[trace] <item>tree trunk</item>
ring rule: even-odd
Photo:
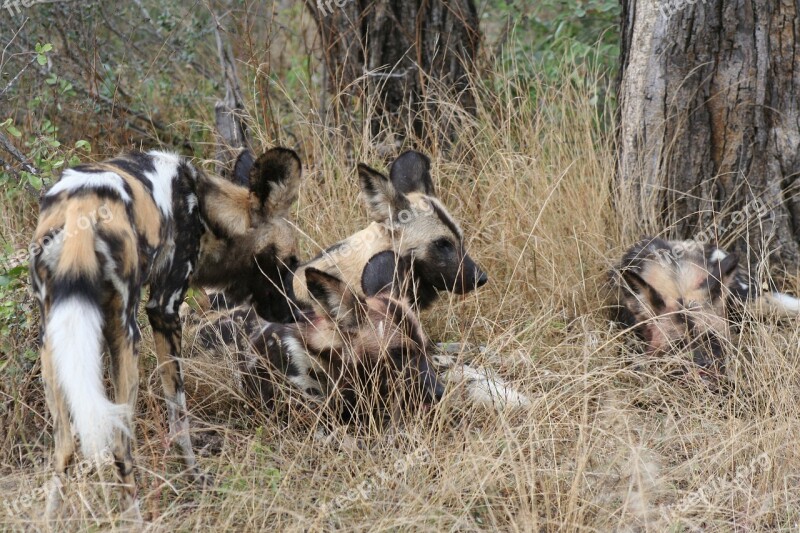
[[[217,101],[215,105],[216,141],[217,151],[216,155],[217,163],[217,172],[226,175],[231,174],[233,162],[242,148],[249,148],[250,144],[247,127],[244,121],[245,109],[233,55],[230,45],[225,43],[222,36],[218,17],[212,13],[217,47],[226,93],[224,99]]]
[[[463,108],[470,111],[475,107],[470,89],[469,73],[479,48],[480,36],[478,15],[474,0],[305,0],[318,25],[330,87],[333,93],[361,97],[375,105],[375,114],[371,126],[373,136],[377,136],[387,124],[396,132],[403,132],[408,125],[419,138],[430,138],[433,123],[446,132],[452,132],[452,109],[440,109],[433,105],[435,98],[426,99],[426,94],[434,92],[456,98]],[[349,105],[346,98],[342,105]]]
[[[669,237],[708,239],[749,254],[750,266],[767,257],[777,273],[795,275],[800,265],[800,83],[800,4],[793,0],[622,0],[622,45],[619,87],[619,118],[618,205],[627,237],[666,230]]]

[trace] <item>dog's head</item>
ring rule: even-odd
[[[730,336],[730,329],[726,307],[726,298],[737,282],[738,260],[736,254],[728,254],[712,246],[704,246],[692,241],[670,241],[646,237],[626,252],[621,263],[614,273],[620,288],[621,303],[631,316],[633,324],[647,342],[649,352],[655,353],[673,350],[689,352],[700,367],[719,370],[724,362],[724,349]]]
[[[434,193],[433,183],[430,174],[430,161],[425,155],[411,150],[399,156],[391,166],[389,177],[363,164],[358,167],[359,181],[362,194],[366,202],[372,219],[389,229],[396,244],[394,252],[406,260],[418,286],[417,303],[424,308],[432,302],[437,291],[445,290],[459,294],[465,294],[485,284],[489,277],[466,252],[463,234],[460,228]],[[392,273],[375,271],[364,274],[375,279],[386,277],[387,283],[392,281]]]
[[[201,256],[196,284],[223,289],[236,302],[250,301],[264,319],[281,322],[292,318],[290,303],[286,295],[284,280],[298,264],[296,236],[292,224],[289,220],[290,208],[297,198],[301,175],[301,163],[296,153],[286,148],[274,148],[255,158],[247,151],[242,152],[236,164],[236,171],[230,180],[210,178],[204,180],[197,186],[207,230],[201,243]],[[246,173],[248,185],[241,184]]]
[[[308,290],[313,300],[314,317],[304,340],[309,350],[339,361],[345,369],[356,369],[354,374],[351,370],[348,381],[355,379],[370,381],[379,380],[378,387],[381,392],[389,391],[392,376],[401,378],[393,382],[402,384],[407,397],[429,402],[438,401],[444,393],[444,389],[431,365],[432,345],[426,336],[415,313],[409,304],[386,293],[361,299],[340,279],[310,267],[305,273]]]

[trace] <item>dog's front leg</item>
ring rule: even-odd
[[[158,304],[159,298],[152,298],[147,306],[148,317],[153,330],[158,366],[167,407],[170,439],[178,444],[187,470],[194,479],[206,483],[207,479],[198,467],[191,442],[183,379],[180,363],[182,329],[177,309],[166,309]],[[182,297],[173,300],[178,302],[182,301]]]

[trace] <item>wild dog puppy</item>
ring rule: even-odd
[[[156,151],[129,154],[104,162],[81,165],[67,170],[42,199],[40,217],[31,248],[30,271],[32,287],[41,309],[41,356],[47,403],[54,422],[56,476],[63,476],[76,454],[70,419],[79,438],[83,453],[90,457],[111,447],[122,484],[122,506],[138,509],[132,453],[133,424],[138,382],[137,344],[141,335],[136,320],[142,286],[150,286],[146,311],[153,330],[158,366],[167,403],[170,435],[178,443],[187,468],[193,477],[201,477],[190,442],[181,368],[181,325],[177,311],[190,285],[216,286],[250,296],[262,314],[282,320],[290,309],[276,289],[295,260],[295,239],[285,216],[296,197],[301,173],[301,162],[293,151],[276,147],[257,158],[247,188],[205,173],[178,155]],[[102,343],[108,348],[114,403],[106,397],[103,382]],[[61,497],[57,487],[47,503],[51,513],[57,509]]]
[[[463,233],[441,202],[435,197],[429,159],[421,153],[410,151],[399,156],[391,166],[389,177],[363,164],[358,165],[359,184],[373,221],[367,228],[330,247],[321,254],[298,268],[295,273],[293,285],[295,299],[302,305],[310,303],[304,280],[306,268],[315,268],[339,277],[362,296],[374,295],[390,286],[397,295],[406,296],[417,308],[424,309],[433,303],[439,291],[448,291],[458,294],[465,294],[487,283],[488,277],[465,251]]]
[[[738,256],[711,245],[703,245],[693,241],[667,241],[659,238],[645,237],[626,252],[621,261],[610,274],[615,301],[612,307],[615,320],[626,327],[633,328],[646,341],[648,353],[658,353],[671,350],[691,353],[694,363],[716,376],[724,372],[725,350],[731,335],[731,327],[747,302],[758,301],[784,314],[800,314],[800,301],[782,293],[761,294],[757,287],[739,267]]]
[[[431,402],[439,400],[445,391],[431,365],[432,345],[426,336],[412,308],[405,302],[386,293],[368,297],[357,296],[344,282],[333,276],[313,268],[307,268],[304,277],[313,307],[293,324],[279,324],[263,321],[245,305],[224,313],[198,330],[197,339],[202,347],[213,352],[222,350],[238,352],[243,388],[247,396],[261,399],[264,404],[272,406],[276,384],[286,382],[314,403],[333,405],[343,423],[384,406],[389,397],[400,394],[401,400]]]

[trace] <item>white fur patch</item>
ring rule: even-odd
[[[793,316],[800,315],[800,300],[784,293],[776,292],[771,293],[766,293],[762,295],[762,299],[767,303],[770,309],[786,316]]]
[[[298,388],[303,394],[307,394],[306,390],[310,388],[319,390],[322,394],[327,390],[325,386],[309,376],[309,370],[312,368],[313,362],[307,353],[296,339],[292,337],[281,338],[282,345],[285,349],[285,352],[289,361],[298,371],[298,375],[289,377],[289,381]]]
[[[49,239],[46,238],[42,243],[39,259],[47,266],[50,271],[55,271],[57,267],[59,259],[60,259],[65,237],[63,230],[53,235],[53,237]]]
[[[102,336],[103,318],[99,310],[92,304],[81,299],[73,297],[57,303],[50,312],[46,326],[45,337],[52,354],[57,381],[66,398],[75,429],[80,439],[83,453],[88,456],[94,456],[111,447],[116,429],[128,433],[127,419],[129,415],[127,405],[119,405],[112,402],[106,397],[103,381],[102,348]]]
[[[476,404],[501,410],[509,408],[529,408],[532,404],[528,397],[512,388],[507,382],[490,370],[481,367],[475,368],[465,364],[458,364],[453,356],[447,355],[435,355],[433,359],[434,365],[438,368],[440,376],[445,383],[458,386],[463,386],[467,394],[467,398]]]
[[[179,289],[172,294],[169,299],[166,306],[166,310],[169,315],[176,313],[175,307],[177,303],[179,306],[179,300],[181,300],[183,290]]]
[[[197,208],[198,204],[198,200],[196,195],[192,194],[191,194],[186,197],[186,203],[188,212],[191,213]]]
[[[157,151],[151,151],[147,154],[152,156],[155,168],[155,172],[146,172],[145,174],[150,180],[153,186],[152,194],[156,204],[165,217],[171,217],[172,213],[172,186],[173,182],[177,177],[177,171],[182,161],[180,156],[172,153]]]
[[[83,172],[72,169],[68,169],[64,171],[60,180],[47,191],[46,196],[54,196],[65,191],[71,192],[83,188],[93,189],[102,188],[108,188],[114,190],[126,204],[131,202],[131,198],[125,189],[123,178],[117,174],[112,172]]]
[[[729,254],[718,248],[716,248],[712,253],[710,257],[710,261],[715,262],[719,262],[726,258]]]

